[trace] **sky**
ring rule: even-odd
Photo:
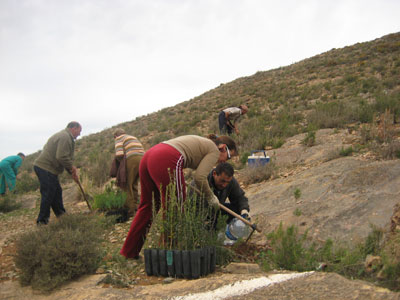
[[[69,121],[78,121],[83,125],[82,137],[196,97],[220,85],[257,72],[282,67],[330,50],[376,39],[384,35],[400,31],[400,0],[305,0],[299,1],[243,0],[0,0],[0,159],[20,152],[31,154],[41,149],[51,135],[65,128]]]

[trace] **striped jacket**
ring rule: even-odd
[[[140,142],[136,137],[125,134],[123,134],[115,138],[115,155],[118,157],[122,157],[125,151],[127,158],[133,155],[143,155],[145,151],[144,150],[143,146]]]

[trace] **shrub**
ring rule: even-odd
[[[266,270],[270,270],[276,268],[280,268],[288,270],[301,271],[316,270],[322,261],[327,264],[327,270],[336,272],[343,275],[350,276],[356,276],[360,277],[363,273],[363,265],[365,257],[363,245],[351,249],[342,247],[333,248],[333,242],[330,238],[322,244],[318,245],[312,242],[307,239],[307,232],[300,234],[297,228],[293,225],[284,229],[281,223],[277,229],[266,236],[271,247],[271,249],[261,255],[261,263]]]
[[[277,173],[277,169],[276,164],[273,162],[275,161],[271,161],[265,165],[261,166],[252,167],[248,167],[244,169],[241,175],[243,184],[247,185],[264,181],[269,179]]]
[[[91,159],[89,159],[90,163],[90,167],[86,170],[88,177],[92,180],[95,185],[99,187],[103,185],[109,178],[109,172],[111,165],[112,160],[112,156],[111,152],[98,150],[92,153],[93,155]]]
[[[18,194],[27,193],[27,192],[36,191],[40,186],[39,180],[34,175],[27,172],[22,172],[19,176],[16,181],[16,185],[15,189]]]
[[[150,146],[153,146],[161,142],[171,139],[173,137],[172,134],[163,132],[162,132],[153,136],[149,141]]]
[[[376,255],[378,255],[379,252],[381,247],[381,243],[383,238],[383,231],[375,226],[371,225],[372,230],[367,237],[364,244],[364,252],[365,256],[369,254]]]
[[[348,156],[352,154],[354,150],[353,150],[352,146],[350,146],[346,148],[341,147],[343,148],[340,151],[340,155],[343,156]]]
[[[308,269],[309,262],[307,261],[306,250],[303,245],[307,237],[307,233],[299,236],[297,227],[291,226],[284,230],[281,222],[281,224],[277,230],[268,234],[267,238],[271,246],[272,250],[267,250],[266,257],[270,262],[273,267],[288,270],[304,271]]]
[[[301,216],[302,214],[301,210],[298,208],[297,207],[293,213],[293,215],[297,216]]]
[[[316,137],[316,132],[314,131],[308,131],[306,136],[303,140],[302,143],[307,146],[310,147],[314,146],[315,145]]]
[[[247,151],[243,152],[240,156],[240,162],[244,165],[246,164],[248,160],[248,156],[252,155],[251,154],[249,151]]]
[[[125,203],[126,199],[126,193],[120,190],[121,189],[113,190],[112,186],[107,186],[104,192],[100,194],[94,195],[94,199],[93,208],[102,211],[112,210],[115,209],[119,209],[123,207]]]
[[[7,194],[0,198],[0,212],[4,213],[11,212],[11,211],[19,209],[21,207],[21,203],[18,203],[17,204],[15,195],[11,194]]]
[[[301,196],[301,190],[298,188],[296,188],[294,192],[294,195],[295,199],[299,199]]]
[[[315,125],[319,128],[333,128],[337,127],[339,128],[343,127],[347,123],[355,120],[353,109],[348,105],[343,102],[335,101],[333,102],[318,104],[315,108],[315,110],[310,113],[308,117],[308,122]]]
[[[45,226],[41,226],[30,232],[25,233],[20,236],[16,243],[16,255],[14,261],[20,273],[20,281],[22,285],[30,285],[35,289],[43,291],[50,291],[68,281],[84,274],[89,274],[95,272],[101,261],[103,254],[101,246],[101,237],[104,228],[100,219],[92,216],[67,214],[58,219],[57,221]]]

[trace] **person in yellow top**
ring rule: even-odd
[[[126,154],[126,164],[127,181],[126,186],[127,198],[125,203],[125,207],[128,211],[128,217],[132,217],[136,212],[139,200],[138,197],[139,166],[142,157],[145,152],[143,146],[137,138],[133,136],[126,134],[124,129],[118,128],[114,131],[115,147],[115,153],[116,157],[120,160]]]
[[[192,135],[187,135],[172,139],[156,145],[149,149],[144,155],[140,164],[139,171],[141,190],[141,198],[138,210],[132,223],[128,235],[120,252],[124,257],[137,259],[144,242],[148,229],[151,225],[152,209],[152,203],[153,197],[157,207],[160,207],[160,203],[165,204],[166,189],[172,178],[176,180],[176,192],[178,199],[184,200],[186,196],[186,185],[183,172],[183,168],[190,168],[195,170],[194,181],[197,189],[203,192],[210,205],[219,209],[219,200],[213,193],[209,186],[207,176],[212,168],[219,162],[224,162],[238,154],[235,142],[229,136],[223,136],[217,137],[211,134],[208,138]]]

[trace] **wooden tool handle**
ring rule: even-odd
[[[233,211],[220,203],[219,202],[219,207],[224,210],[230,214],[243,222],[251,227],[258,232],[261,232],[261,228],[260,230],[255,223],[252,223],[238,214]]]

